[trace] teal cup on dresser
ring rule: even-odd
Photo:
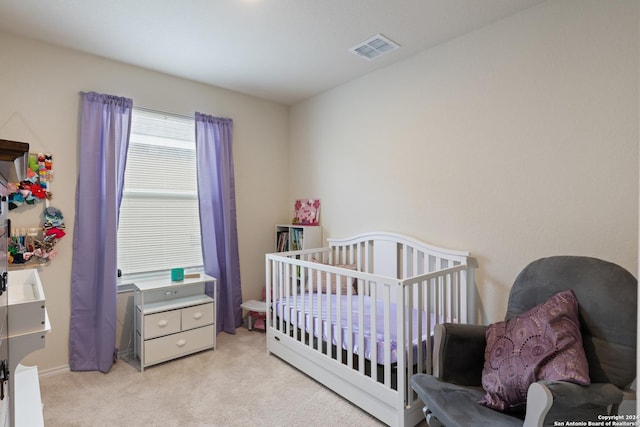
[[[184,280],[184,268],[174,268],[172,269],[171,270],[171,280],[174,281],[180,281]]]

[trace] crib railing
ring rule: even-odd
[[[410,386],[410,376],[417,372],[432,373],[432,332],[436,324],[447,322],[467,322],[468,305],[468,267],[463,258],[453,260],[441,258],[395,242],[385,250],[393,251],[397,261],[388,271],[395,274],[388,276],[373,273],[380,264],[371,242],[359,241],[351,244],[318,249],[270,254],[266,256],[267,302],[267,329],[278,340],[291,340],[335,364],[336,369],[346,369],[344,375],[359,375],[351,380],[372,392],[380,388],[379,392],[386,399],[398,399],[398,407],[423,406]],[[344,288],[344,297],[329,297],[338,287]],[[340,268],[334,264],[354,264],[356,269]]]

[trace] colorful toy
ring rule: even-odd
[[[53,207],[49,207],[44,210],[43,225],[41,229],[20,229],[12,235],[8,245],[9,258],[9,263],[14,264],[22,264],[34,258],[38,258],[42,260],[51,260],[55,258],[56,254],[54,248],[58,241],[67,234],[64,231],[65,225],[63,221],[63,215],[59,209]],[[38,235],[43,236],[38,239]],[[13,193],[16,195],[20,193]]]
[[[44,155],[46,156],[44,161],[46,174],[45,182],[49,182],[53,180],[52,155],[48,153]]]
[[[35,174],[37,174],[39,170],[38,158],[34,155],[29,155],[28,161],[29,163],[29,169]]]

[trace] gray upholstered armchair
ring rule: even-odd
[[[501,412],[477,403],[487,395],[482,386],[487,326],[446,324],[440,325],[436,331],[434,349],[434,375],[419,374],[412,377],[412,386],[425,404],[425,415],[430,426],[546,426],[553,426],[555,421],[603,421],[602,416],[616,414],[623,397],[636,377],[637,281],[628,271],[617,265],[598,259],[585,257],[557,256],[537,260],[528,265],[518,276],[510,292],[505,322],[533,309],[561,291],[571,289],[577,301],[579,326],[591,384],[583,385],[562,381],[534,381],[523,393],[526,403],[522,411],[514,413]]]

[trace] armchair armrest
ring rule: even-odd
[[[606,415],[610,405],[615,413],[617,406],[623,401],[623,392],[612,384],[604,383],[596,383],[584,386],[562,381],[539,381],[530,385],[527,397],[527,410],[524,427],[535,427],[542,426],[545,419],[550,423],[559,420],[574,420],[578,421],[591,420],[597,421],[598,415]]]
[[[636,414],[637,395],[637,391],[634,389],[628,388],[623,390],[624,397],[622,402],[619,407],[618,414]]]
[[[461,385],[482,386],[482,372],[484,364],[484,355],[486,344],[486,326],[462,324],[445,323],[436,325],[434,341],[434,357],[433,361],[434,371],[433,375],[445,381]]]

